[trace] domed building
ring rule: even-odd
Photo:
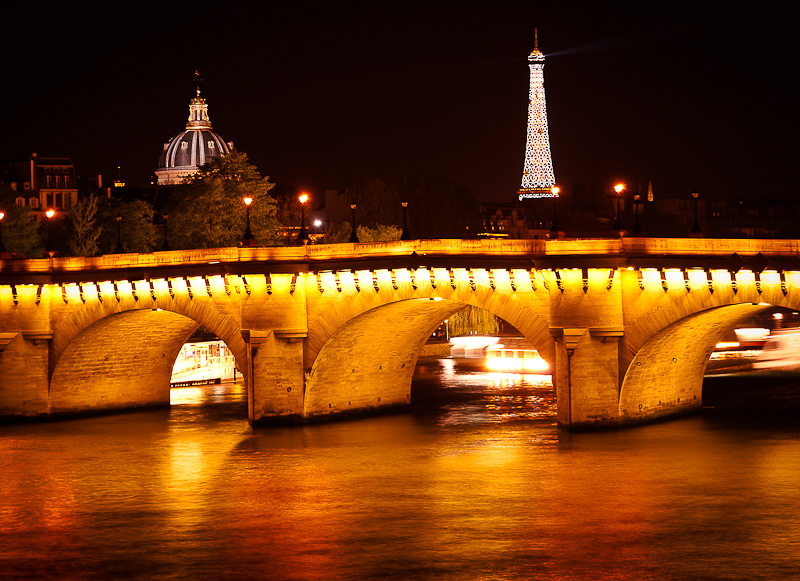
[[[185,130],[175,135],[163,145],[163,150],[160,155],[158,167],[155,172],[159,185],[172,185],[182,183],[185,177],[198,171],[199,167],[215,158],[227,155],[234,150],[233,143],[224,141],[220,135],[213,131],[208,114],[208,106],[205,99],[200,96],[200,90],[198,86],[196,96],[190,101],[188,121]]]

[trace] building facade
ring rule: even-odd
[[[77,202],[78,196],[77,174],[71,158],[59,156],[42,156],[33,152],[28,160],[7,162],[3,164],[3,181],[16,193],[15,202],[16,206],[29,208],[36,219],[41,220],[47,210],[66,211]]]

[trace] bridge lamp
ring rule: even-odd
[[[45,250],[49,253],[52,252],[51,244],[51,240],[52,220],[55,215],[55,209],[50,209],[45,212],[46,217],[48,218],[47,241]]]
[[[357,234],[355,217],[356,207],[357,207],[356,203],[350,203],[351,213],[351,220],[352,230],[349,242],[354,243],[358,243],[359,241]]]
[[[638,192],[633,195],[634,200],[634,204],[635,222],[633,232],[637,234],[641,232],[641,229],[639,223],[639,208],[641,196]]]
[[[625,185],[622,183],[618,183],[613,188],[616,194],[616,218],[614,226],[614,230],[620,231],[622,229],[620,213],[620,199],[625,188]]]
[[[168,238],[168,213],[163,213],[162,216],[164,228],[164,241],[162,247],[162,251],[169,251],[170,249]]]
[[[116,218],[117,225],[118,235],[117,245],[114,251],[115,254],[119,254],[124,253],[124,250],[121,243],[121,222],[123,218],[122,214],[118,214]]]
[[[247,196],[242,199],[246,207],[246,226],[244,234],[241,242],[241,246],[246,247],[251,247],[255,245],[254,237],[253,237],[250,224],[250,206],[253,201],[252,197]]]
[[[298,235],[298,241],[305,245],[308,243],[309,237],[307,231],[305,227],[305,205],[309,198],[307,193],[304,192],[299,195],[298,200],[300,204],[301,210],[301,226],[300,231]]]
[[[695,236],[702,234],[699,223],[698,218],[698,204],[699,192],[695,190],[691,194],[693,199],[694,211],[694,223],[691,232],[692,235]]]
[[[409,240],[410,238],[407,227],[407,213],[408,201],[404,200],[401,202],[403,217],[403,227],[400,240]]]
[[[560,187],[553,185],[550,190],[553,200],[553,219],[550,230],[550,239],[557,239],[558,237],[559,227],[557,219],[557,207],[556,202],[559,196],[560,191]]]
[[[5,252],[5,250],[2,239],[2,223],[5,216],[4,212],[0,211],[0,253]]]

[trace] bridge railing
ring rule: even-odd
[[[88,275],[120,278],[207,275],[252,272],[302,272],[344,269],[411,268],[439,266],[455,268],[574,268],[577,264],[585,267],[660,266],[690,262],[689,266],[703,266],[738,270],[743,267],[761,270],[780,261],[800,270],[800,240],[677,238],[623,238],[612,239],[548,240],[420,240],[374,243],[353,243],[286,247],[226,248],[179,250],[148,253],[113,254],[94,257],[59,257],[36,259],[0,259],[0,284],[15,284],[33,278],[42,282],[64,282],[76,280]]]

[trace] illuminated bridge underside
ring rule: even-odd
[[[293,248],[223,249],[57,260],[0,261],[0,417],[12,419],[93,413],[169,403],[169,374],[182,343],[200,324],[218,335],[232,349],[247,386],[249,419],[253,424],[310,420],[408,407],[413,367],[428,336],[442,321],[467,304],[483,308],[513,324],[537,348],[553,369],[560,426],[575,429],[633,424],[694,410],[702,404],[702,375],[715,344],[732,328],[766,308],[765,304],[800,308],[800,255],[796,241],[622,239],[585,241],[420,241]]]

